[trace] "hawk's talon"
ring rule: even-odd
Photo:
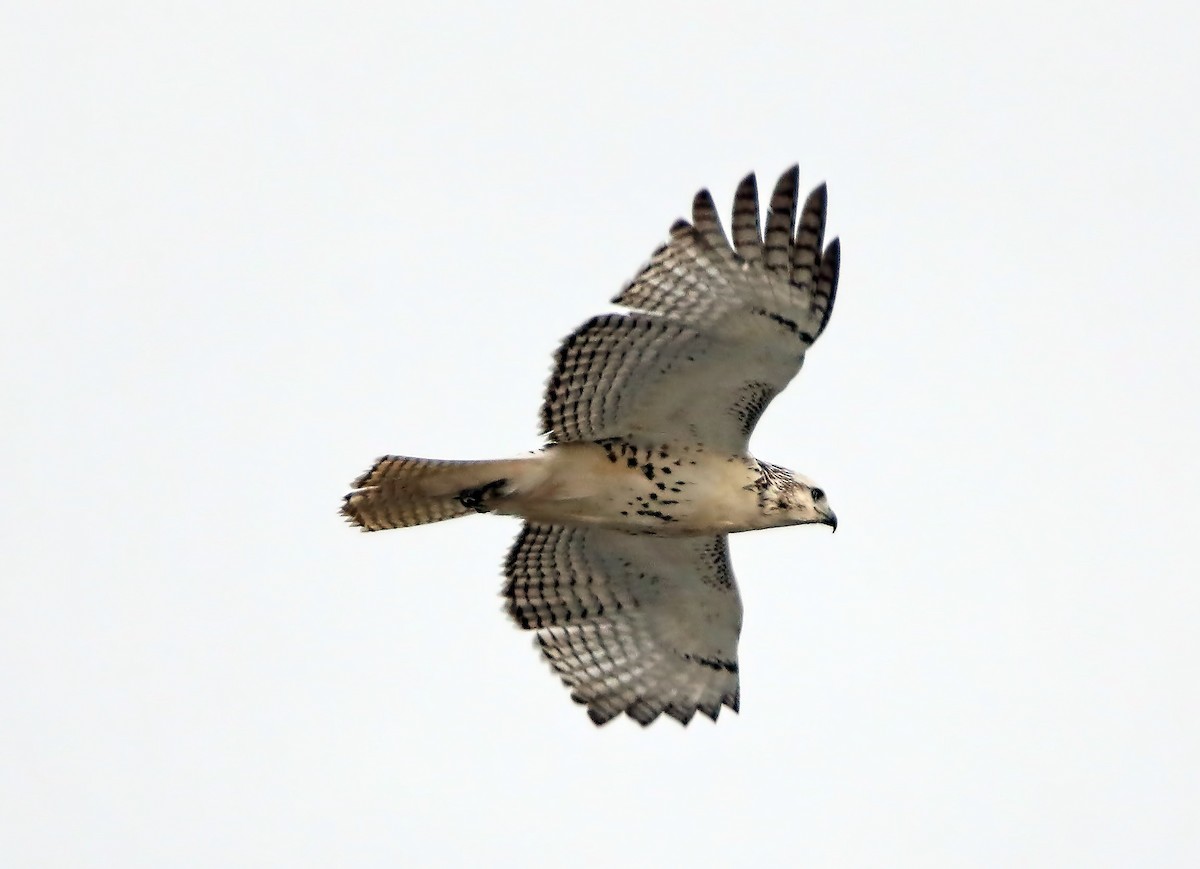
[[[481,513],[489,512],[489,508],[485,503],[491,495],[498,494],[508,481],[504,479],[499,479],[475,488],[462,490],[457,497],[458,501],[466,508]]]

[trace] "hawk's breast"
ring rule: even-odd
[[[592,443],[577,442],[550,446],[541,454],[545,465],[537,483],[526,490],[514,492],[499,509],[539,523],[596,526],[658,535],[685,536],[728,533],[762,526],[757,498],[748,488],[758,477],[757,463],[749,457],[710,452],[701,444],[644,444],[616,437]]]

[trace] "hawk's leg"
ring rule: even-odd
[[[489,502],[504,494],[503,490],[508,484],[508,479],[498,479],[479,487],[461,490],[457,495],[457,499],[464,507],[481,513],[490,512]]]

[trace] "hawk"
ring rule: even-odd
[[[748,440],[768,404],[794,377],[831,316],[838,278],[840,247],[836,238],[823,248],[827,195],[824,183],[798,203],[798,166],[778,178],[761,228],[757,181],[751,173],[736,187],[729,243],[707,189],[694,196],[691,223],[680,220],[637,276],[612,300],[626,311],[594,316],[569,335],[558,348],[539,417],[548,444],[530,456],[490,461],[443,461],[387,455],[353,482],[340,510],[347,520],[365,531],[407,527],[479,513],[519,516],[526,521],[504,563],[506,608],[520,627],[535,632],[537,647],[597,725],[624,713],[645,726],[664,712],[686,725],[698,710],[715,721],[722,706],[739,709],[738,643],[743,611],[726,544],[729,533],[792,525],[838,523],[824,492],[802,475],[750,456]]]

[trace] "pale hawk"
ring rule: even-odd
[[[798,167],[782,174],[772,194],[762,230],[755,175],[746,176],[735,192],[729,243],[707,189],[694,196],[691,224],[681,220],[636,277],[612,301],[628,311],[592,317],[567,338],[557,351],[540,416],[548,444],[534,455],[506,460],[463,462],[384,456],[353,484],[340,509],[351,523],[369,531],[410,526],[484,512],[521,516],[526,522],[505,560],[507,610],[521,627],[534,631],[540,651],[598,725],[624,712],[645,725],[664,712],[686,725],[698,710],[715,720],[722,705],[739,708],[737,650],[743,611],[728,555],[728,533],[786,525],[820,523],[837,527],[826,494],[802,476],[750,456],[748,439],[767,405],[797,375],[807,351],[829,323],[838,279],[839,241],[823,246],[827,188],[822,183],[798,207]]]

